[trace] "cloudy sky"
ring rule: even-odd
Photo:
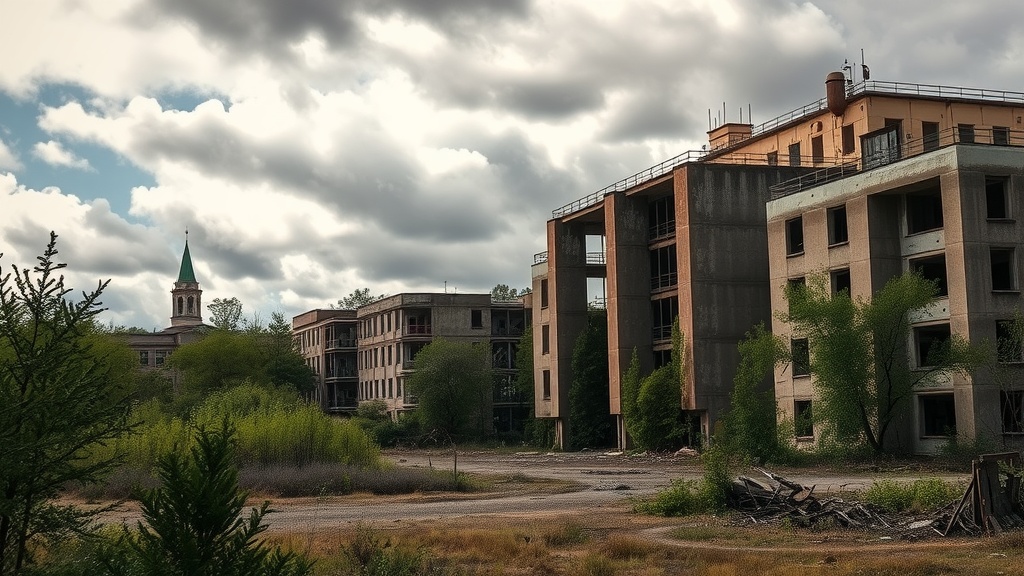
[[[785,2],[774,0],[79,0],[2,1],[0,15],[0,266],[31,265],[54,229],[72,286],[87,289],[110,277],[104,321],[152,329],[169,325],[171,287],[180,261],[185,229],[205,299],[238,296],[247,314],[296,313],[328,304],[362,286],[377,293],[425,290],[487,291],[497,283],[526,287],[533,254],[544,249],[544,226],[553,209],[705,142],[708,110],[727,102],[730,118],[749,103],[756,124],[824,96],[824,76],[864,50],[874,79],[1024,91],[1024,25],[1018,0],[947,0]]]

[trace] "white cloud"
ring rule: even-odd
[[[93,170],[87,159],[77,157],[74,153],[64,148],[60,142],[51,140],[47,142],[37,142],[33,148],[33,155],[48,164],[55,166],[73,168],[81,170]]]
[[[23,166],[16,154],[0,139],[0,170],[11,170],[16,171],[21,170]]]

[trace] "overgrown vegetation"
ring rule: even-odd
[[[908,510],[923,512],[931,511],[949,504],[963,494],[964,486],[956,483],[947,482],[938,478],[924,478],[908,482],[902,482],[894,480],[882,480],[874,482],[863,494],[864,500],[889,512],[902,512]]]
[[[424,432],[432,432],[453,440],[484,438],[490,432],[492,413],[492,372],[489,367],[488,346],[452,341],[439,338],[424,346],[415,357],[414,371],[408,380],[409,391],[417,397],[418,403],[416,411]]]
[[[683,377],[685,370],[683,359],[683,336],[679,329],[678,316],[672,324],[672,350],[670,362],[656,369],[645,377],[641,377],[640,361],[634,348],[629,367],[620,382],[622,412],[624,421],[634,447],[643,450],[667,450],[679,447],[685,432],[681,419],[681,408],[683,400]]]
[[[663,516],[685,516],[703,513],[716,513],[722,511],[725,507],[731,482],[730,453],[722,446],[713,446],[701,455],[701,460],[704,466],[704,474],[700,481],[686,480],[674,480],[670,487],[657,493],[653,498],[638,501],[634,505],[634,511],[642,513]]]
[[[574,345],[571,364],[572,376],[569,391],[569,430],[566,448],[573,450],[607,446],[611,441],[612,425],[609,413],[607,331],[606,313],[602,310],[588,310],[586,329],[581,332]]]
[[[753,329],[739,345],[740,362],[734,377],[730,409],[725,418],[724,434],[714,440],[747,459],[762,462],[789,460],[789,444],[780,438],[777,420],[777,406],[774,387],[769,384],[776,364],[788,358],[787,350],[781,339],[771,334],[761,323]]]

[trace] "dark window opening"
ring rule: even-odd
[[[482,310],[471,310],[471,327],[476,329],[483,328],[482,314]]]
[[[827,210],[829,245],[835,245],[848,242],[848,235],[847,212],[845,206],[838,206]]]
[[[791,339],[791,345],[792,367],[792,373],[794,377],[805,376],[810,375],[809,356],[809,347],[807,339]]]
[[[799,217],[786,221],[786,229],[787,255],[795,255],[803,253],[804,249],[803,229],[802,222],[802,217]]]
[[[549,370],[543,370],[542,373],[542,399],[546,400],[550,400],[551,396],[551,379]]]
[[[1012,391],[1000,391],[1000,407],[1002,418],[1002,432],[1011,434],[1024,433],[1024,391],[1016,390]]]
[[[1009,127],[993,126],[992,131],[992,143],[995,145],[1009,145]]]
[[[975,126],[972,124],[958,124],[956,129],[958,141],[961,143],[975,143]]]
[[[1009,211],[1007,202],[1008,198],[1007,190],[1008,186],[1008,177],[987,177],[985,182],[986,196],[986,217],[989,219],[1004,219],[1009,218]]]
[[[671,364],[671,350],[656,350],[653,352],[654,362],[654,368],[656,369]]]
[[[659,198],[653,201],[649,205],[649,217],[650,229],[649,236],[652,240],[673,235],[675,231],[675,214],[674,199],[672,195]]]
[[[677,271],[676,248],[675,244],[660,248],[650,251],[651,284],[651,289],[654,290],[671,287],[677,285]]]
[[[937,255],[911,260],[909,264],[910,269],[922,277],[935,283],[937,290],[936,296],[943,297],[948,296],[947,274],[945,254]]]
[[[1022,340],[1021,328],[1017,323],[1012,320],[999,320],[996,325],[997,358],[999,362],[1006,363],[1015,363],[1024,361],[1024,343]]]
[[[844,155],[853,154],[855,151],[855,140],[854,124],[842,126],[842,151]]]
[[[774,166],[778,165],[778,151],[767,152],[766,161],[769,166]]]
[[[821,135],[812,137],[811,141],[812,151],[812,162],[816,164],[824,162],[824,155],[823,138]]]
[[[540,293],[541,308],[548,308],[548,279],[541,279]]]
[[[941,363],[948,354],[949,343],[951,335],[949,323],[915,328],[914,332],[916,345],[916,356],[917,366],[922,368],[935,366]]]
[[[906,195],[907,226],[908,234],[913,234],[943,228],[942,198],[940,189],[935,189]]]
[[[550,354],[550,325],[544,324],[542,327],[542,347],[542,354]]]
[[[812,400],[796,400],[794,403],[794,420],[795,436],[799,438],[809,438],[814,436],[813,427]]]
[[[852,292],[852,287],[851,274],[848,268],[831,271],[831,286],[833,295],[845,292],[848,297]]]
[[[667,340],[671,339],[672,333],[672,325],[675,319],[678,315],[678,297],[673,296],[652,301],[652,336],[654,340]]]
[[[954,395],[950,393],[945,394],[930,394],[920,396],[921,430],[923,437],[947,437],[956,435],[956,416]]]
[[[899,160],[901,156],[899,136],[899,129],[895,126],[888,126],[881,131],[861,137],[862,162],[864,169],[868,169],[888,164]]]
[[[934,122],[922,122],[922,140],[923,150],[927,152],[939,148],[939,124]]]
[[[990,255],[992,286],[992,290],[997,291],[1015,291],[1017,286],[1014,262],[1014,249],[1010,248],[990,248]]]
[[[789,161],[790,166],[801,166],[801,158],[800,143],[798,142],[789,145],[788,149]]]

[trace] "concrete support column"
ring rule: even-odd
[[[587,324],[587,286],[585,229],[583,224],[553,220],[548,222],[548,269],[551,397],[550,416],[556,418],[556,434],[559,447],[564,447],[567,439],[569,408],[569,390],[572,378],[571,366],[573,350],[576,340]]]
[[[608,326],[609,380],[610,413],[617,415],[617,432],[619,449],[627,448],[628,441],[621,415],[621,377],[629,367],[633,351],[637,350],[643,373],[649,373],[653,367],[651,340],[650,285],[650,258],[648,244],[649,228],[647,203],[643,198],[628,197],[623,193],[616,193],[605,197],[607,293],[606,298]]]

